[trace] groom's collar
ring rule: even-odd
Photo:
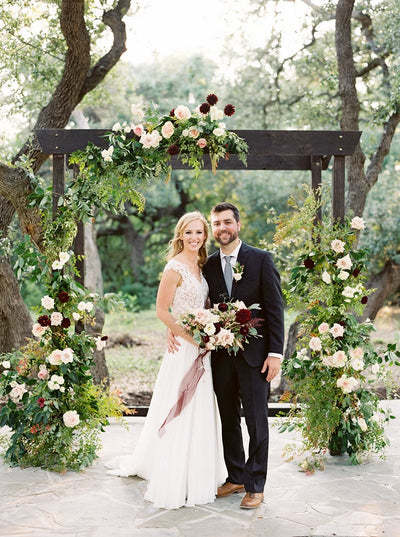
[[[235,249],[229,254],[224,254],[220,248],[220,258],[222,259],[226,255],[230,255],[230,256],[235,258],[236,261],[239,253],[239,251],[243,243],[239,238],[239,243]]]

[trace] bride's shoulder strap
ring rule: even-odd
[[[164,268],[164,271],[169,270],[173,270],[177,272],[182,276],[186,275],[187,273],[187,267],[182,263],[174,259],[170,259],[167,263]]]

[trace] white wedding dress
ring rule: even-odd
[[[182,379],[199,353],[199,348],[178,337],[180,344],[179,350],[172,354],[166,351],[156,382],[150,406],[141,435],[133,454],[118,457],[105,464],[111,469],[108,473],[120,476],[137,475],[149,481],[145,499],[154,503],[154,507],[170,509],[214,502],[217,487],[225,481],[226,471],[223,456],[219,417],[213,387],[209,352],[204,359],[205,371],[197,386],[192,399],[179,415],[166,425],[164,434],[160,436],[158,431],[178,397],[178,390]],[[176,291],[170,311],[175,317],[191,308],[200,308],[204,306],[208,291],[207,283],[203,276],[198,280],[185,265],[175,260],[170,260],[164,270],[174,270],[182,276],[182,282]]]

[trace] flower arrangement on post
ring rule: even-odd
[[[0,413],[0,427],[7,426],[12,430],[4,458],[12,465],[37,466],[55,471],[80,470],[92,463],[100,446],[99,435],[108,422],[107,417],[111,415],[120,416],[125,409],[117,394],[107,395],[100,387],[94,385],[89,369],[93,364],[93,350],[105,348],[108,337],[100,335],[96,336],[88,335],[84,330],[75,331],[75,323],[91,323],[95,297],[87,296],[84,291],[74,280],[66,265],[71,262],[69,253],[61,252],[53,262],[46,295],[42,297],[37,319],[32,330],[35,339],[30,340],[23,349],[0,357],[0,397],[3,403]]]
[[[144,198],[136,188],[152,179],[162,176],[168,177],[171,171],[170,157],[177,154],[182,162],[188,164],[198,175],[204,163],[204,155],[208,152],[214,173],[221,158],[228,158],[231,153],[237,154],[238,158],[246,165],[248,147],[245,141],[234,133],[227,130],[224,118],[232,116],[235,112],[235,106],[227,103],[222,109],[217,106],[219,99],[215,94],[209,94],[204,102],[191,111],[186,105],[180,104],[167,115],[160,114],[155,106],[149,106],[146,112],[138,105],[132,105],[133,122],[116,123],[106,135],[109,145],[103,150],[91,143],[82,151],[75,151],[70,158],[70,162],[79,166],[80,172],[90,179],[91,183],[107,183],[121,192],[119,203],[126,201],[126,196],[130,196],[130,200],[140,208],[144,206]]]
[[[277,245],[289,244],[295,238],[302,240],[301,252],[296,266],[292,269],[286,297],[290,306],[297,311],[298,334],[296,350],[290,359],[283,362],[283,373],[289,383],[291,394],[285,394],[295,402],[289,415],[281,420],[280,431],[300,429],[304,445],[296,454],[311,453],[310,457],[303,460],[301,467],[305,472],[321,466],[321,455],[328,452],[332,455],[348,454],[351,463],[359,464],[365,454],[382,452],[387,444],[383,423],[392,417],[380,408],[378,397],[371,389],[370,385],[375,378],[385,376],[385,362],[392,364],[400,355],[393,344],[379,354],[370,339],[371,332],[375,328],[370,320],[361,321],[361,316],[372,290],[367,290],[363,284],[368,251],[356,248],[358,235],[365,227],[363,219],[358,217],[334,223],[327,221],[312,224],[317,205],[314,197],[311,193],[305,204],[289,217],[283,216],[276,237]],[[293,450],[289,447],[287,452],[292,458]]]
[[[241,301],[223,302],[215,305],[210,309],[206,309],[202,308],[188,312],[180,316],[178,321],[188,332],[199,346],[207,350],[214,350],[219,348],[223,348],[236,355],[239,349],[243,349],[243,345],[248,342],[248,337],[263,337],[258,334],[256,327],[263,321],[259,318],[253,317],[252,310],[260,309],[259,304],[254,304],[248,307]]]

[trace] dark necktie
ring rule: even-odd
[[[233,276],[232,269],[230,261],[232,257],[233,256],[226,256],[224,257],[225,261],[224,276],[229,296],[231,295],[232,288]]]

